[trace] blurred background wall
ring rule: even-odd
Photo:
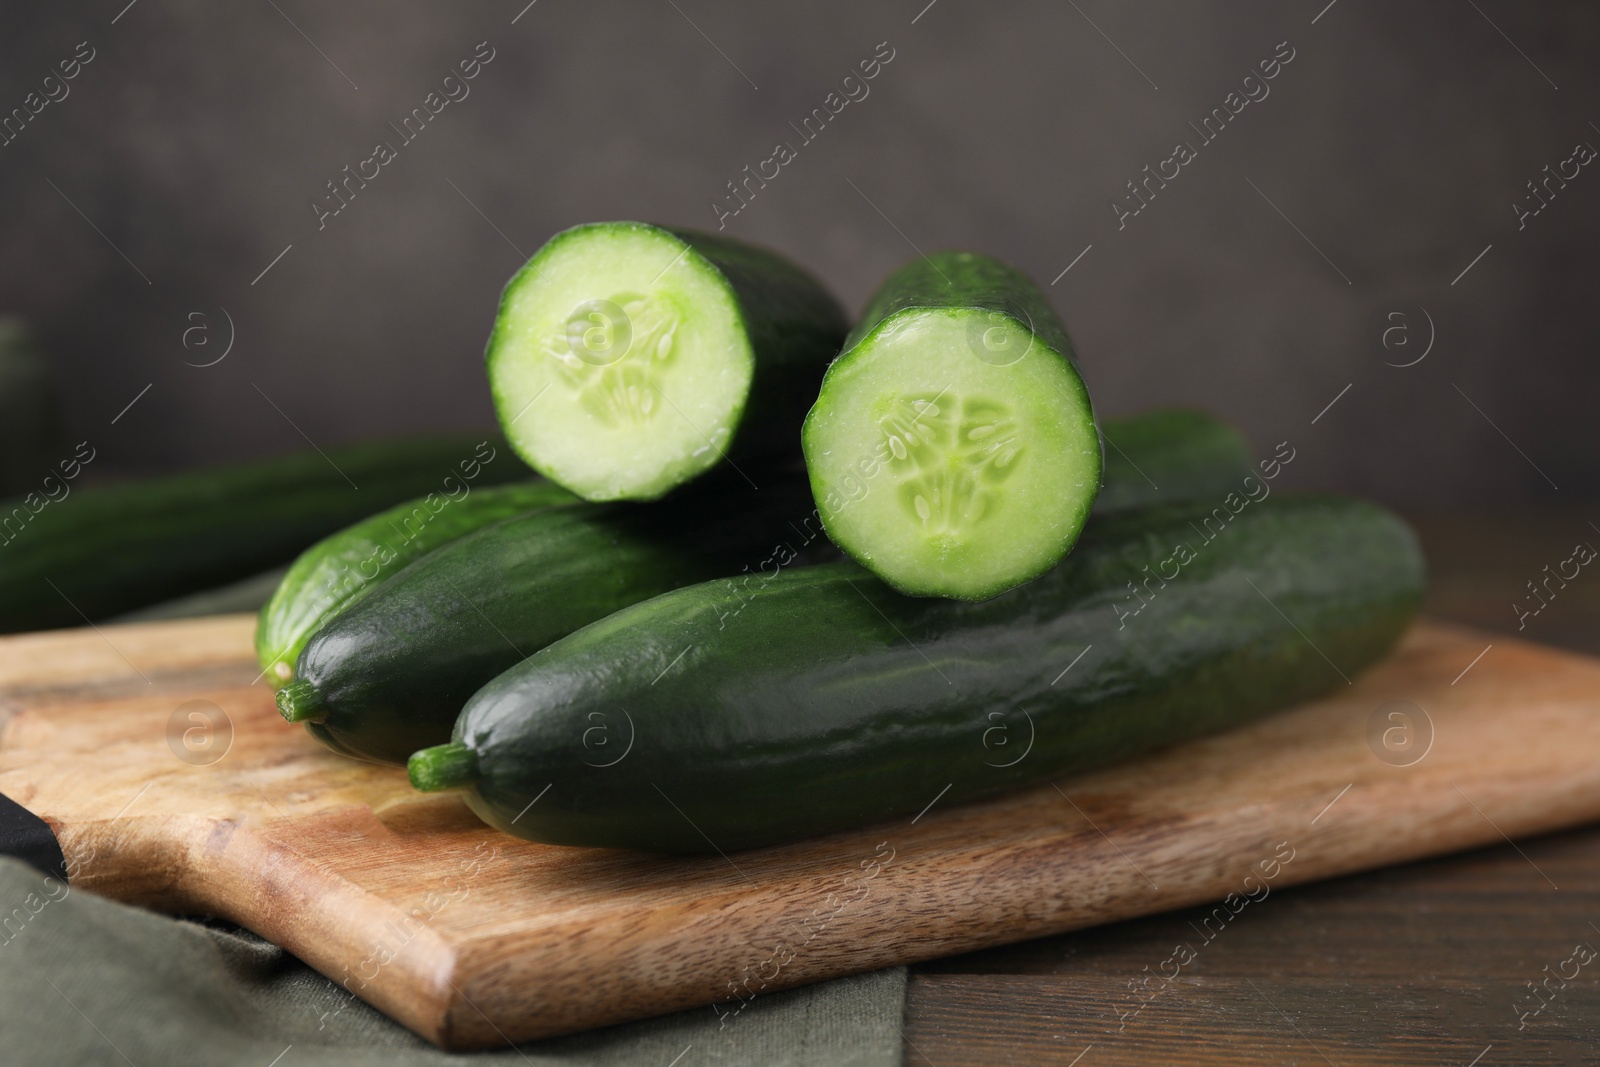
[[[480,357],[502,283],[552,232],[586,219],[635,218],[712,229],[779,248],[822,275],[855,313],[882,275],[921,250],[962,246],[1008,258],[1044,284],[1068,325],[1102,413],[1166,403],[1200,404],[1236,420],[1264,449],[1286,439],[1297,449],[1294,484],[1359,490],[1411,509],[1572,502],[1600,495],[1596,291],[1600,172],[1577,146],[1600,147],[1600,5],[1482,0],[1109,3],[891,0],[778,5],[709,0],[433,4],[99,0],[45,5],[7,3],[0,18],[0,113],[12,115],[0,152],[0,312],[26,316],[55,362],[73,439],[94,441],[100,477],[188,467],[383,434],[491,423]],[[728,185],[763,166],[782,142],[795,156],[737,212]],[[327,184],[374,165],[335,199]],[[380,142],[394,151],[388,163],[366,164]]]

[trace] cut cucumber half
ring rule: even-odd
[[[632,222],[579,225],[552,238],[506,286],[485,359],[497,411],[508,438],[523,460],[554,481],[587,500],[654,499],[724,462],[757,462],[783,452],[793,459],[803,413],[845,332],[844,313],[816,280],[778,255],[729,240]]]
[[[981,601],[1036,577],[1055,565],[1072,547],[1095,501],[1102,480],[1103,460],[1095,417],[1067,335],[1041,293],[1025,276],[997,261],[971,253],[942,253],[914,261],[887,279],[827,374],[802,433],[806,463],[824,527],[835,543],[901,593]]]

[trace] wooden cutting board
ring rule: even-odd
[[[683,859],[546,847],[510,839],[480,825],[455,796],[414,794],[401,771],[342,760],[278,718],[251,656],[251,617],[214,618],[0,638],[0,790],[53,824],[81,887],[167,911],[217,914],[258,931],[442,1047],[480,1048],[704,1005],[735,1026],[742,1003],[782,987],[1218,900],[1217,926],[1274,888],[1600,819],[1600,661],[1442,625],[1420,624],[1394,658],[1333,696],[1238,731],[997,801],[959,807],[936,800],[918,818],[726,858]]]

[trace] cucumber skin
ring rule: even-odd
[[[910,261],[892,273],[873,295],[861,317],[844,340],[843,351],[847,353],[868,337],[884,320],[905,309],[952,308],[978,308],[1004,313],[1032,332],[1075,367],[1077,355],[1063,324],[1041,291],[1027,275],[994,258],[961,251],[942,251]]]
[[[0,546],[0,632],[84,625],[84,616],[94,620],[246,577],[283,563],[314,541],[372,512],[433,489],[486,439],[480,435],[407,438],[363,444],[200,470],[106,488],[77,489],[33,515],[10,542]],[[485,465],[482,476],[492,482],[528,477],[529,471],[505,450],[499,462]],[[0,502],[0,519],[27,509],[20,499]],[[490,445],[505,449],[498,435],[488,435]]]
[[[720,270],[735,292],[756,359],[750,393],[730,450],[731,457],[782,463],[800,460],[799,431],[829,365],[839,352],[850,323],[842,307],[820,282],[788,259],[776,253],[717,235],[675,228],[670,231]]]
[[[1253,451],[1244,436],[1236,428],[1204,412],[1182,408],[1163,408],[1102,422],[1102,435],[1106,442],[1103,484],[1095,503],[1096,513],[1195,497],[1223,498],[1228,492],[1245,488],[1244,478],[1258,476]]]
[[[870,822],[916,814],[944,791],[941,806],[1032,785],[1239,724],[1344,684],[1308,639],[1350,676],[1386,655],[1421,602],[1425,568],[1415,537],[1403,522],[1373,504],[1325,497],[1277,498],[1247,505],[1209,544],[1194,529],[1211,513],[1203,503],[1168,504],[1096,518],[1073,555],[1043,579],[982,603],[900,597],[849,562],[781,573],[750,599],[734,604],[720,582],[685,588],[617,613],[551,646],[483,688],[465,707],[453,736],[475,753],[478,777],[465,790],[472,810],[502,831],[549,843],[688,854],[763,846]],[[1127,583],[1141,581],[1183,541],[1196,547],[1195,558],[1133,618],[1120,618],[1113,604],[1138,604]],[[1037,731],[1027,756],[1004,768],[1022,748],[1030,731]]]
[[[279,688],[289,679],[272,669],[281,662],[291,669],[313,632],[373,590],[379,583],[432,549],[506,518],[548,506],[575,502],[574,495],[548,481],[536,481],[477,487],[458,499],[436,493],[410,500],[351,525],[306,549],[295,561],[259,614],[255,642],[258,661],[272,687]],[[436,512],[430,505],[435,498],[445,501]],[[423,521],[413,521],[419,511]]]
[[[538,261],[547,250],[595,228],[627,228],[667,233],[684,243],[723,276],[733,292],[753,356],[752,378],[744,407],[738,415],[727,455],[734,462],[759,463],[764,469],[800,458],[798,431],[828,365],[838,352],[849,323],[841,306],[817,279],[778,253],[716,235],[638,222],[586,223],[555,234],[505,286],[485,356],[492,384],[495,364],[501,357],[506,306],[523,283],[537,277]],[[519,413],[507,411],[496,389],[495,403],[503,421]],[[534,459],[518,450],[525,462],[538,469]],[[638,499],[656,499],[667,491]]]
[[[804,514],[804,486],[795,478],[786,483],[768,483],[758,492],[717,483],[651,506],[577,503],[555,506],[502,521],[448,543],[418,559],[320,628],[308,641],[295,666],[296,685],[313,687],[322,718],[306,724],[314,736],[343,754],[370,761],[403,764],[414,750],[445,740],[462,705],[482,684],[546,645],[614,611],[679,587],[734,573],[766,555],[784,534],[786,520]]]

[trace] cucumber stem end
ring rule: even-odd
[[[478,778],[477,753],[458,741],[417,751],[409,758],[407,766],[410,782],[418,791],[431,792],[465,785]]]
[[[321,721],[325,716],[321,695],[313,684],[303,678],[289,683],[277,691],[275,699],[281,715],[287,722]]]

